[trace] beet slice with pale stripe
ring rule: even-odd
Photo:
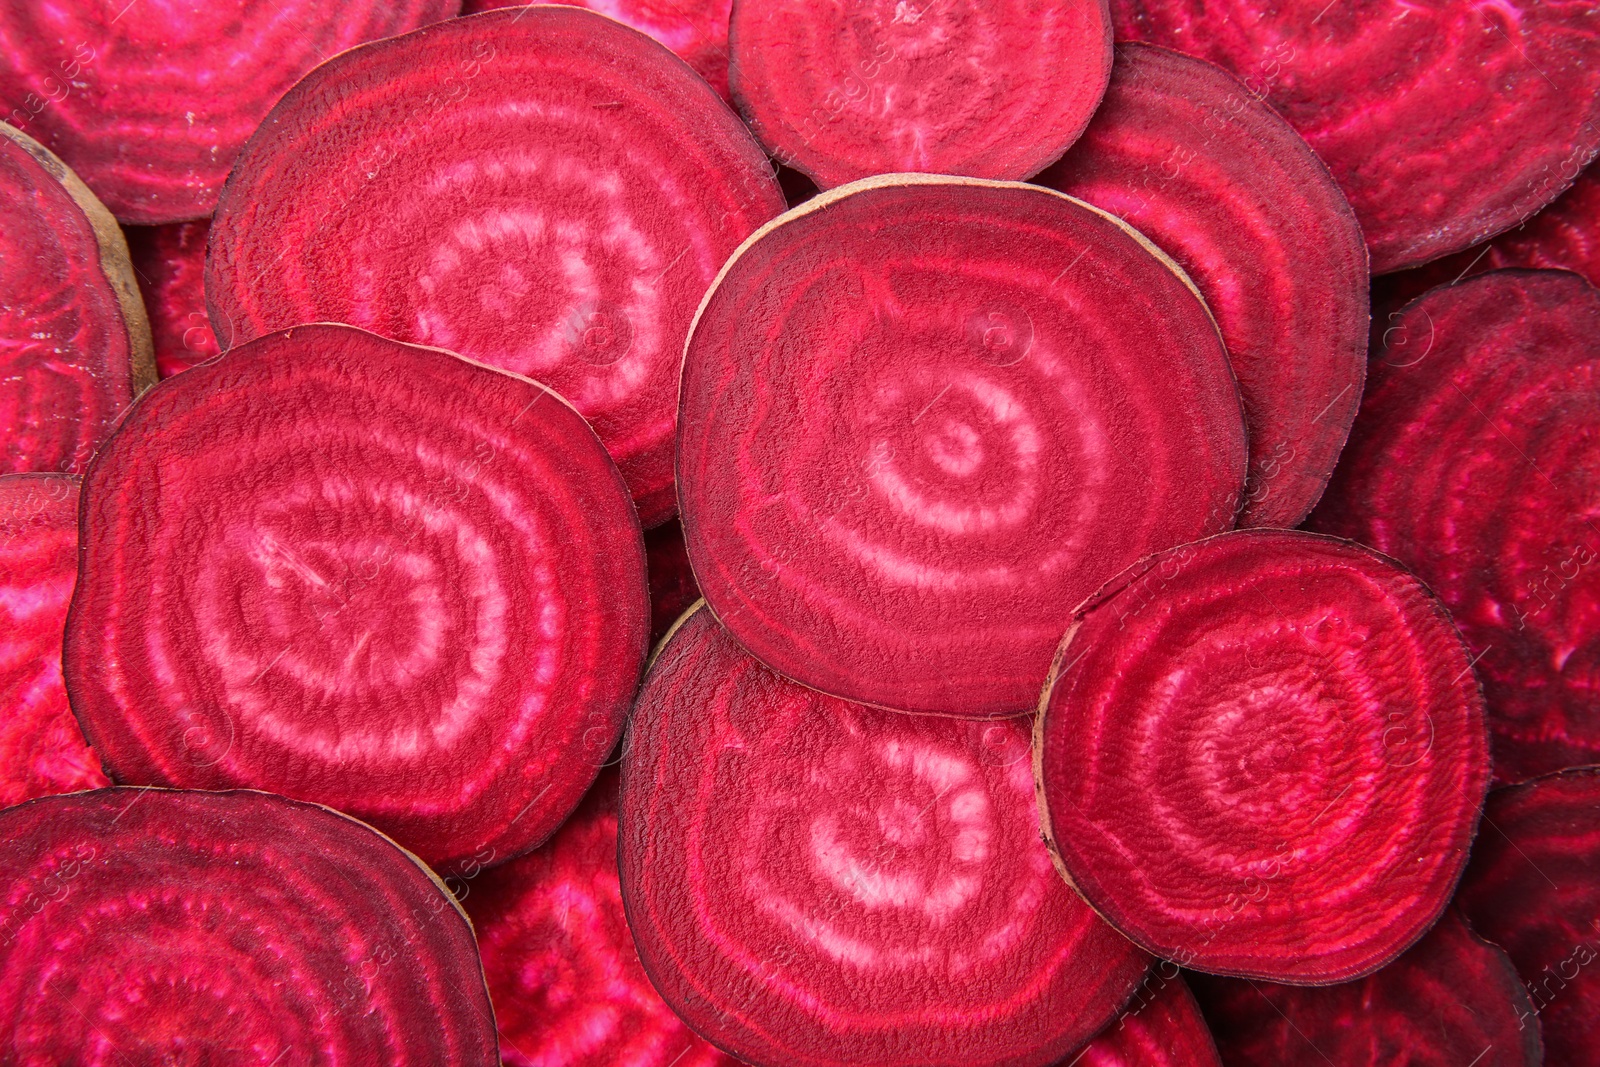
[[[1197,284],[1219,325],[1239,382],[1249,432],[1251,467],[1240,525],[1292,527],[1305,518],[1328,480],[1359,404],[1366,365],[1369,315],[1367,253],[1359,225],[1330,173],[1295,130],[1224,70],[1206,62],[1149,45],[1120,45],[1107,97],[1085,133],[1066,157],[1039,177],[1042,183],[1092,203],[1132,224],[1174,258]]]
[[[887,171],[949,173],[991,179],[1022,179],[1042,170],[1078,138],[1103,96],[1112,64],[1111,23],[1105,0],[881,0],[823,5],[809,0],[762,0],[735,4],[732,15],[730,83],[735,101],[757,135],[778,160],[807,174],[824,189]]]
[[[81,473],[93,451],[138,391],[155,380],[148,326],[132,274],[127,246],[115,221],[77,177],[42,145],[0,122],[0,210],[6,222],[0,229],[0,474],[27,472]]]
[[[776,676],[745,653],[703,608],[687,616],[658,653],[631,718],[622,765],[620,852],[623,899],[645,968],[668,1003],[698,1032],[743,1061],[764,1067],[1046,1065],[1069,1054],[1111,1020],[1144,974],[1147,960],[1061,885],[1036,834],[1025,719],[982,724],[943,717],[892,715],[818,694]]]
[[[1412,567],[1448,604],[1472,649],[1489,704],[1496,779],[1514,781],[1561,768],[1600,761],[1600,676],[1600,509],[1600,441],[1590,429],[1600,418],[1600,294],[1576,274],[1552,271],[1498,271],[1432,291],[1404,309],[1385,331],[1386,347],[1373,364],[1371,382],[1344,458],[1313,521],[1318,528],[1372,545]]]
[[[131,1064],[226,1064],[232,1067],[370,1067],[497,1066],[494,1021],[470,926],[449,892],[423,865],[371,828],[328,809],[250,790],[219,793],[120,788],[42,799],[0,812],[0,1021],[9,1063],[112,1067]]]
[[[1129,569],[1079,609],[1051,670],[1035,740],[1041,823],[1064,875],[1104,917],[1143,948],[1193,969],[1305,985],[1345,982],[1377,970],[1422,936],[1447,904],[1466,859],[1490,773],[1483,706],[1465,645],[1442,606],[1418,581],[1391,561],[1348,542],[1295,531],[1232,532],[1159,554]]]
[[[1245,433],[1236,388],[1217,329],[1187,279],[1140,236],[1106,213],[1040,187],[955,178],[901,176],[865,180],[812,199],[761,230],[725,267],[699,314],[686,352],[679,419],[679,492],[690,559],[710,608],[747,649],[778,672],[826,693],[896,709],[973,716],[1011,716],[1031,708],[1073,606],[1122,568],[1151,552],[1231,527],[1245,474]]]
[[[149,318],[157,373],[164,378],[217,355],[222,350],[207,314],[204,292],[204,267],[210,220],[196,221],[152,227],[132,226],[125,228],[132,258],[132,264]]]
[[[74,710],[115,781],[214,789],[245,785],[329,805],[370,822],[444,871],[505,860],[543,841],[573,809],[616,743],[641,671],[649,626],[644,547],[621,476],[581,417],[546,387],[434,350],[389,341],[350,327],[323,324],[269,335],[158,384],[126,417],[85,476],[80,574],[67,629],[65,675]]]
[[[1078,1055],[1065,1063],[1061,1067],[1222,1067],[1210,1030],[1191,992],[1170,962],[1162,961],[1154,967],[1127,1010]]]
[[[213,223],[206,288],[215,330],[235,342],[307,321],[344,321],[400,340],[433,345],[549,383],[591,421],[630,484],[646,527],[673,514],[672,443],[681,351],[697,304],[723,262],[747,235],[785,206],[769,164],[751,135],[712,90],[660,44],[583,8],[546,6],[483,13],[349,51],[307,76],[285,97],[243,152]]]

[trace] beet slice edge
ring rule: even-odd
[[[1125,1012],[1073,1058],[1060,1067],[1223,1067],[1209,1027],[1177,967],[1166,961],[1157,961]]]

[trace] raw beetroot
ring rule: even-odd
[[[1035,186],[904,175],[872,179],[823,194],[769,224],[730,259],[701,309],[686,351],[679,421],[679,491],[689,557],[709,605],[739,642],[771,668],[824,692],[889,708],[975,716],[1017,715],[1033,706],[1053,649],[1077,602],[1140,555],[1231,527],[1245,472],[1245,436],[1236,388],[1217,329],[1185,277],[1123,223],[1089,206]]]
[[[132,262],[150,322],[156,369],[162,378],[169,376],[219,354],[221,347],[208,319],[204,295],[204,269],[209,219],[156,227],[126,227]]]
[[[1158,963],[1122,1016],[1063,1067],[1222,1067],[1210,1030],[1187,986],[1169,962]],[[1171,972],[1160,976],[1162,969]]]
[[[704,609],[680,624],[657,656],[630,721],[622,766],[620,852],[623,898],[645,968],[669,1004],[696,1030],[743,1061],[764,1067],[1045,1065],[1059,1061],[1110,1021],[1144,973],[1147,960],[1061,885],[1036,834],[1025,720],[981,724],[941,717],[893,715],[826,697],[781,679],[744,653]]]
[[[646,532],[645,539],[651,600],[651,643],[659,641],[675,621],[701,596],[690,566],[680,524],[675,520]]]
[[[1466,859],[1490,773],[1483,708],[1465,646],[1443,608],[1416,579],[1385,558],[1346,542],[1305,533],[1261,530],[1225,534],[1153,556],[1123,573],[1079,609],[1052,668],[1034,741],[1041,825],[1065,876],[1118,930],[1159,956],[1199,970],[1310,985],[1347,981],[1379,969],[1424,934],[1448,902]]]
[[[238,341],[304,321],[339,320],[406,341],[434,345],[547,382],[589,419],[623,471],[647,527],[671,517],[673,424],[682,347],[695,307],[723,261],[755,227],[784,208],[781,193],[759,146],[713,91],[661,45],[600,15],[574,7],[540,6],[478,14],[349,51],[307,76],[284,98],[244,151],[213,223],[206,287],[214,328]]]
[[[80,575],[68,624],[64,671],[74,710],[114,780],[213,789],[244,785],[329,804],[371,822],[443,870],[503,861],[541,842],[570,813],[614,746],[643,664],[649,620],[643,543],[625,487],[597,439],[574,411],[545,387],[441,352],[392,342],[346,326],[312,325],[264,337],[164,381],[131,410],[85,476]]]

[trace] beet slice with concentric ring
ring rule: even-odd
[[[1361,546],[1313,534],[1266,530],[1229,533],[1156,555],[1132,567],[1080,608],[1053,665],[1034,742],[1041,822],[1064,875],[1104,917],[1143,948],[1193,969],[1308,986],[1347,981],[1375,971],[1423,935],[1446,906],[1466,859],[1490,773],[1483,706],[1465,645],[1442,606],[1410,573]]]
[[[1190,991],[1169,961],[1158,962],[1126,1011],[1077,1056],[1060,1067],[1222,1067],[1212,1035]],[[1170,976],[1159,974],[1162,969],[1170,970]]]
[[[676,507],[672,479],[673,432],[681,351],[697,304],[723,262],[757,226],[784,209],[781,192],[759,145],[715,93],[664,47],[606,17],[578,8],[546,5],[478,14],[349,51],[306,77],[282,101],[243,152],[213,224],[206,288],[215,330],[225,345],[307,321],[341,321],[408,342],[433,345],[546,382],[589,418],[630,484],[646,527],[669,519]]]
[[[1106,98],[1079,143],[1037,180],[1106,210],[1132,224],[1174,258],[1195,282],[1217,320],[1239,382],[1249,433],[1251,466],[1240,526],[1292,527],[1304,519],[1327,483],[1359,404],[1367,359],[1369,314],[1367,253],[1359,224],[1327,169],[1293,128],[1228,73],[1207,62],[1144,44],[1120,45]]]
[[[1111,23],[1105,0],[872,0],[862,3],[820,4],[807,0],[764,0],[733,5],[729,78],[733,96],[757,135],[779,161],[806,174],[824,189],[887,171],[947,173],[1002,180],[1029,178],[1060,156],[1079,137],[1104,94],[1112,63]]]
[[[36,800],[0,813],[0,1018],[9,1061],[20,1064],[227,1064],[235,1067],[497,1066],[494,1021],[470,925],[449,892],[422,864],[369,827],[325,808],[249,790],[217,793],[118,788]]]
[[[218,355],[221,348],[209,322],[204,293],[204,266],[210,220],[196,221],[152,227],[125,227],[135,273],[150,323],[157,373],[164,378]]]
[[[1400,559],[1428,583],[1449,606],[1473,651],[1489,704],[1496,779],[1514,781],[1566,767],[1600,761],[1600,718],[1595,709],[1600,680],[1600,472],[1600,441],[1590,428],[1600,419],[1600,294],[1574,273],[1551,271],[1497,271],[1432,291],[1406,307],[1385,331],[1386,347],[1371,367],[1371,381],[1344,457],[1312,521],[1319,529],[1361,541]]]
[[[830,698],[787,681],[750,658],[703,608],[686,617],[657,654],[631,718],[622,761],[620,853],[623,899],[645,969],[671,1007],[701,1034],[743,1061],[763,1067],[943,1065],[1021,1067],[1056,1063],[1112,1020],[1145,971],[1147,959],[1062,886],[1036,833],[1025,719],[985,723],[943,717],[896,715]]]
[[[973,716],[1017,715],[1031,708],[1073,606],[1142,555],[1232,527],[1245,471],[1245,434],[1237,391],[1217,329],[1186,277],[1126,225],[1097,209],[1036,186],[925,176],[875,178],[821,195],[769,224],[729,261],[700,311],[686,351],[679,417],[679,492],[689,556],[707,602],[737,640],[770,667],[821,692],[896,709]]]
[[[571,812],[615,745],[641,672],[650,620],[642,538],[621,476],[580,416],[544,386],[452,356],[326,323],[270,335],[162,382],[130,411],[85,476],[79,580],[67,627],[65,675],[74,711],[115,781],[199,788],[257,787],[338,808],[371,823],[443,870],[503,861],[541,842]]]

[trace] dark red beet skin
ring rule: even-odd
[[[84,1067],[173,1064],[243,1067],[489,1067],[498,1064],[493,1018],[470,926],[447,890],[421,864],[369,827],[330,810],[262,793],[111,789],[32,801],[0,813],[0,1026],[6,1063]]]
[[[1122,1015],[1075,1057],[1065,1062],[1063,1067],[1222,1067],[1210,1030],[1187,986],[1171,963],[1159,961]]]
[[[208,320],[204,294],[204,265],[210,220],[196,221],[157,227],[126,227],[132,264],[150,321],[157,372],[164,378],[217,355],[222,350]]]
[[[650,620],[642,538],[621,477],[581,417],[545,387],[435,350],[400,344],[348,327],[323,324],[270,335],[162,382],[132,409],[85,475],[79,581],[68,624],[64,671],[74,711],[115,781],[205,788],[252,787],[327,804],[367,820],[443,870],[501,862],[543,841],[569,814],[615,745],[642,666]]]
[[[657,655],[632,716],[622,766],[620,863],[624,903],[646,970],[669,1004],[696,1030],[741,1060],[762,1067],[981,1067],[1055,1064],[1111,1021],[1143,975],[1147,959],[1071,894],[1052,871],[1033,817],[1025,719],[982,724],[941,717],[892,715],[817,694],[780,678],[747,656],[704,609],[687,616]]]
[[[1159,554],[1119,576],[1080,609],[1052,668],[1034,741],[1041,824],[1065,876],[1117,929],[1154,954],[1198,970],[1309,985],[1347,981],[1379,969],[1425,933],[1447,903],[1466,860],[1489,775],[1483,705],[1465,647],[1441,604],[1408,572],[1360,546],[1311,534],[1266,530],[1234,532]]]
[[[1373,360],[1372,378],[1345,455],[1313,522],[1317,528],[1357,539],[1403,560],[1447,603],[1470,645],[1488,700],[1497,780],[1514,781],[1551,770],[1600,760],[1600,715],[1596,711],[1600,646],[1600,537],[1594,525],[1600,414],[1600,294],[1575,274],[1504,270],[1433,291],[1407,307],[1386,330],[1386,348]]]

